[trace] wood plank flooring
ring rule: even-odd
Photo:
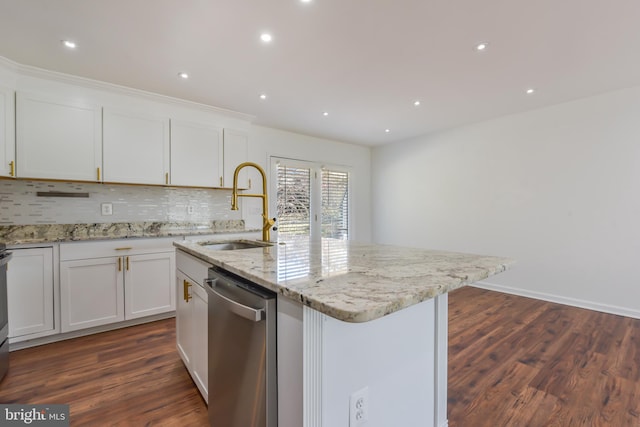
[[[470,287],[451,292],[449,300],[449,427],[507,427],[588,426],[640,427],[640,320],[599,313]],[[147,324],[13,352],[9,374],[0,384],[0,403],[70,403],[71,426],[208,426],[207,409],[175,350],[175,319],[167,319]]]
[[[451,292],[449,302],[449,389],[448,410],[450,427],[513,426],[517,427],[586,426],[640,427],[640,320],[607,314],[474,288],[467,287]]]
[[[207,408],[177,353],[175,346],[175,318],[141,325],[12,352],[9,372],[0,385],[0,403],[13,403],[70,404],[70,426],[208,426]]]

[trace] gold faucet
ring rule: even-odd
[[[262,215],[263,219],[262,240],[266,242],[270,242],[270,229],[275,225],[276,218],[269,218],[268,213],[267,181],[265,172],[261,166],[252,162],[244,162],[237,166],[234,173],[232,198],[231,205],[231,210],[238,210],[238,197],[257,197],[262,198],[263,204],[263,211]],[[240,170],[248,166],[253,167],[259,171],[262,177],[263,187],[263,194],[238,194],[238,177]]]

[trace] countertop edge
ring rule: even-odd
[[[210,264],[223,268],[229,271],[281,295],[336,319],[351,323],[362,323],[378,319],[411,306],[428,300],[479,281],[508,270],[516,261],[506,258],[499,258],[506,262],[499,264],[492,270],[460,278],[460,282],[444,286],[428,288],[416,295],[408,295],[404,298],[397,298],[385,305],[369,309],[352,311],[331,306],[319,300],[284,286],[275,284],[260,277],[254,275],[249,271],[237,268],[215,258],[193,249],[180,242],[174,242],[175,247]]]

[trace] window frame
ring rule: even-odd
[[[277,216],[277,191],[278,181],[277,166],[279,162],[284,162],[286,166],[294,167],[307,168],[311,169],[311,179],[310,210],[311,221],[310,228],[310,239],[315,240],[322,238],[322,169],[338,172],[347,173],[348,185],[347,189],[348,193],[347,200],[348,205],[347,232],[347,240],[352,240],[353,230],[353,214],[354,210],[352,200],[353,176],[352,169],[347,166],[337,165],[324,162],[311,161],[299,159],[295,159],[281,156],[271,155],[269,158],[269,171],[268,176],[270,177],[269,194],[269,210],[274,214],[271,216]],[[278,238],[277,231],[274,231],[274,240]]]

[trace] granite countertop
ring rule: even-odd
[[[97,240],[131,238],[166,237],[196,235],[248,232],[257,231],[245,229],[244,220],[215,220],[204,223],[170,222],[157,221],[153,222],[131,222],[109,223],[75,224],[47,224],[13,225],[0,226],[0,241],[8,245],[55,242]]]
[[[363,243],[329,239],[318,241],[299,239],[281,242],[269,247],[237,250],[219,251],[204,248],[195,241],[174,242],[174,246],[209,263],[226,269],[255,283],[337,319],[349,322],[363,322],[370,321],[504,271],[515,261],[508,258]]]

